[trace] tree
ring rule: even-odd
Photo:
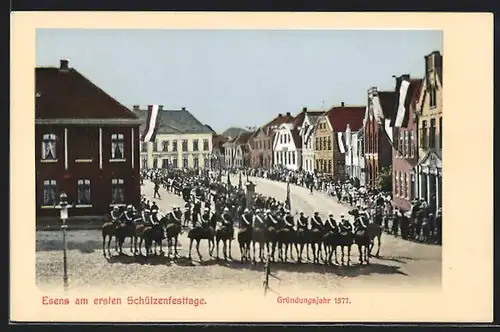
[[[377,176],[375,183],[378,190],[385,192],[391,192],[392,190],[392,167],[385,167],[384,166]]]

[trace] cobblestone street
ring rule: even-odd
[[[261,291],[265,267],[261,264],[239,263],[240,256],[237,241],[232,242],[232,255],[234,260],[227,263],[216,260],[208,255],[208,245],[205,240],[199,247],[204,261],[199,260],[193,247],[193,261],[188,261],[189,242],[185,231],[180,238],[179,249],[180,259],[170,261],[163,257],[147,259],[130,255],[128,239],[124,246],[124,253],[131,256],[106,258],[102,254],[102,240],[100,230],[70,230],[67,235],[68,257],[68,270],[70,287],[130,287],[173,289],[185,288],[194,289],[226,289],[246,291],[250,290]],[[357,247],[352,246],[352,257],[353,267],[333,267],[291,263],[273,263],[271,272],[276,278],[271,278],[270,287],[277,292],[290,288],[315,288],[319,290],[330,291],[386,287],[393,288],[414,286],[439,287],[441,280],[441,247],[405,241],[390,235],[383,234],[380,258],[372,258],[369,266],[357,266]],[[62,285],[62,233],[55,231],[38,231],[37,235],[36,254],[36,278],[39,288]],[[309,194],[307,189],[291,185],[292,210],[309,214],[318,209],[323,219],[330,211],[337,218],[348,209],[322,193]],[[286,193],[286,184],[258,178],[253,180],[257,185],[256,190],[265,195],[275,196],[278,200],[284,200]],[[163,212],[168,211],[172,205],[184,203],[179,197],[166,192],[161,189],[162,198],[155,200]],[[143,193],[151,199],[153,191],[150,183],[146,182],[143,188]],[[237,185],[238,179],[234,176],[232,183]]]

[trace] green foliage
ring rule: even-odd
[[[392,167],[384,167],[379,173],[376,179],[375,183],[378,190],[386,192],[391,192],[392,190]]]

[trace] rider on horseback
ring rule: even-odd
[[[351,233],[352,231],[352,226],[348,219],[345,218],[344,214],[341,214],[341,221],[339,224],[339,231],[342,233],[346,233],[344,232]]]
[[[328,233],[329,232],[334,232],[336,231],[338,226],[336,221],[334,218],[332,213],[330,213],[328,218],[326,221],[325,227]]]
[[[266,222],[267,227],[275,227],[278,223],[278,221],[273,217],[272,212],[269,208],[266,212],[266,217],[267,215]]]
[[[119,211],[119,207],[115,205],[112,210],[110,214],[112,219],[113,223],[118,223],[121,216]]]
[[[181,221],[182,211],[180,211],[180,217],[179,214],[179,210],[177,210],[177,206],[173,206],[173,207],[172,211],[168,214],[169,218],[168,217],[169,222],[179,224],[177,225],[181,226]]]
[[[222,220],[223,225],[229,228],[231,232],[231,237],[234,241],[234,232],[233,221],[231,216],[229,212],[229,208],[225,207],[224,210],[222,217],[223,222]]]
[[[244,211],[244,212],[242,215],[242,227],[245,228],[251,228],[253,224],[253,216],[250,212],[248,208],[247,207]]]
[[[324,226],[320,216],[319,217],[319,212],[314,212],[314,216],[313,216],[311,221],[312,230],[322,230]]]
[[[127,208],[127,209],[124,214],[125,222],[126,225],[129,226],[133,225],[134,219],[134,210],[132,205],[128,205]]]
[[[153,225],[158,225],[159,223],[158,214],[158,210],[157,208],[153,208],[151,211],[150,218],[150,223]]]
[[[286,210],[286,215],[284,218],[284,224],[285,228],[290,229],[288,230],[293,231],[294,224],[295,224],[293,215],[291,213],[289,210]]]
[[[205,207],[203,215],[201,217],[201,224],[202,228],[208,228],[210,221],[210,211],[208,207]]]
[[[148,209],[143,209],[141,215],[142,219],[146,226],[147,225],[151,225],[152,223],[151,217],[150,216],[150,212],[152,212]]]
[[[255,227],[259,228],[264,226],[265,222],[263,221],[262,214],[260,209],[256,209],[255,213],[254,224]]]
[[[304,214],[303,212],[300,212],[300,214],[299,218],[297,222],[297,226],[298,230],[307,230],[308,223],[308,219]]]
[[[354,231],[355,233],[361,230],[365,230],[367,227],[367,226],[364,220],[363,216],[358,214],[358,216],[355,216],[355,221],[353,227],[354,225]]]

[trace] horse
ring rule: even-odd
[[[196,249],[200,260],[202,260],[202,256],[199,250],[200,241],[206,239],[209,243],[209,254],[211,257],[213,252],[214,246],[214,238],[215,234],[214,227],[210,225],[210,226],[206,228],[200,227],[196,227],[192,229],[188,232],[188,237],[190,240],[189,251],[189,255],[188,257],[191,261],[192,257],[191,253],[192,251],[192,247],[194,240],[196,243]]]
[[[359,256],[359,263],[362,264],[364,263],[362,262],[366,262],[366,264],[369,264],[369,249],[371,244],[371,240],[368,228],[360,228],[354,231],[354,243],[358,246]],[[357,218],[362,218],[358,216]]]
[[[164,254],[162,247],[162,241],[164,238],[164,232],[162,224],[158,223],[153,225],[145,225],[142,229],[139,225],[138,230],[138,235],[140,238],[139,250],[139,254],[141,254],[141,246],[144,239],[146,251],[146,257],[153,253],[151,248],[154,241],[154,254],[157,255],[157,251],[156,250],[157,244],[160,244],[160,254]]]
[[[324,263],[328,265],[333,265],[332,260],[334,252],[335,254],[335,262],[338,266],[337,254],[336,253],[336,249],[338,245],[338,230],[337,228],[334,230],[330,230],[326,232],[323,236],[323,240],[322,240],[325,251],[325,254]]]
[[[307,247],[308,245],[308,230],[303,228],[299,228],[296,232],[296,244],[299,248],[297,261],[300,262],[302,261],[302,256],[304,247],[306,247],[307,257],[308,260],[309,258],[309,251]]]
[[[291,244],[295,244],[296,249],[298,254],[297,245],[295,239],[295,232],[286,227],[282,227],[277,230],[276,235],[276,241],[278,248],[278,258],[282,261],[286,262],[288,258],[288,251]],[[293,246],[290,251],[291,253],[291,258],[293,261]],[[284,248],[284,253],[282,252]]]
[[[173,245],[174,257],[174,258],[178,257],[178,252],[177,248],[178,244],[178,239],[179,235],[181,232],[181,226],[179,223],[173,222],[166,216],[160,220],[160,225],[165,225],[168,250],[167,257],[170,257],[172,247]]]
[[[252,236],[253,230],[252,226],[246,226],[248,227],[243,226],[239,231],[238,234],[238,240],[240,249],[241,259],[241,263],[245,260],[249,261],[250,259],[251,261],[250,251],[250,247],[252,240]]]
[[[118,241],[119,253],[123,254],[122,250],[124,241],[128,238],[132,239],[131,240],[130,245],[130,250],[134,255],[137,254],[137,236],[136,231],[137,225],[135,221],[132,224],[122,223],[117,226],[116,232],[116,236]]]
[[[260,262],[264,262],[264,247],[267,242],[266,235],[266,229],[263,225],[262,223],[257,224],[257,223],[253,225],[253,229],[251,243],[252,241],[253,258],[253,262],[256,262],[255,251],[255,246],[257,242],[259,245],[259,254]]]
[[[223,243],[223,250],[224,260],[227,260],[227,258],[232,259],[231,254],[231,244],[234,231],[234,229],[229,226],[225,225],[222,225],[216,230],[215,234],[216,248],[216,258],[219,259],[219,244],[221,240]],[[228,247],[229,249],[229,254],[228,251]]]
[[[341,250],[341,265],[345,267],[345,260],[344,262],[345,254],[345,250],[343,249],[347,248],[347,257],[348,255],[347,265],[348,267],[351,263],[351,248],[354,242],[354,236],[352,232],[347,230],[339,230],[339,233],[337,237],[337,245],[340,246]]]
[[[266,245],[267,253],[269,256],[271,261],[275,262],[275,253],[277,242],[277,230],[275,226],[269,226],[267,227],[266,238]]]
[[[111,241],[114,236],[115,238],[115,249],[118,253],[118,241],[116,235],[117,227],[119,226],[115,223],[113,222],[107,222],[103,224],[102,231],[102,244],[103,254],[105,258],[106,256],[105,246],[106,238],[108,238],[108,242],[107,247],[108,251],[108,255],[111,256],[110,247]]]
[[[322,250],[323,238],[324,232],[321,230],[317,228],[313,229],[308,232],[309,242],[311,246],[313,254],[313,263],[320,263],[320,258],[322,255]]]

